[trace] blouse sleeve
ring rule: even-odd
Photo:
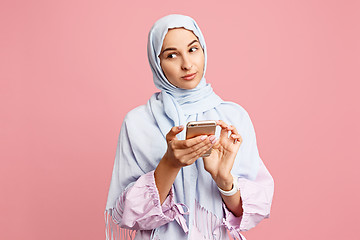
[[[244,178],[238,178],[238,184],[242,200],[243,213],[241,217],[236,217],[232,212],[228,210],[225,204],[223,202],[223,206],[225,213],[225,217],[223,220],[224,224],[228,229],[232,235],[237,237],[241,239],[240,231],[246,231],[256,226],[262,220],[269,217],[273,195],[274,189],[274,182],[272,177],[262,161],[261,160],[259,171],[255,181],[248,180]]]
[[[170,191],[169,194],[161,206],[159,193],[155,183],[154,170],[148,173],[143,175],[131,186],[126,189],[119,197],[116,201],[112,216],[115,223],[124,228],[136,230],[149,230],[154,229],[171,221],[176,220],[186,233],[188,231],[186,221],[183,215],[188,213],[187,205],[176,203],[174,201],[174,192],[173,187]]]

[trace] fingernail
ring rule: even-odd
[[[180,130],[184,128],[184,127],[185,126],[181,125],[179,126],[178,127],[179,131]]]
[[[209,139],[211,142],[215,139],[217,138],[213,135],[209,137]]]
[[[217,140],[215,137],[211,142],[213,144],[215,144]]]
[[[199,139],[204,140],[207,138],[207,135],[202,135],[204,136],[200,136],[202,137]]]

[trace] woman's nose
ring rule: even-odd
[[[184,56],[183,59],[181,68],[184,70],[190,70],[192,68],[192,64],[189,58],[190,57]]]

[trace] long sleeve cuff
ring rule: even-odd
[[[169,194],[161,206],[160,202],[160,198],[158,190],[155,183],[154,170],[148,173],[143,175],[136,181],[134,185],[125,190],[117,200],[113,213],[113,218],[114,222],[125,228],[140,230],[150,230],[156,228],[169,222],[176,220],[186,233],[188,229],[185,218],[183,216],[184,214],[188,214],[188,210],[187,205],[175,203],[173,188],[171,188]]]
[[[272,200],[274,186],[272,177],[271,176],[262,162],[260,167],[258,175],[255,181],[251,181],[244,178],[238,178],[238,184],[240,191],[242,202],[243,213],[241,217],[236,217],[226,206],[223,202],[223,208],[225,212],[225,218],[223,219],[223,223],[228,229],[233,236],[242,239],[240,236],[240,231],[246,231],[256,226],[262,220],[269,217]]]

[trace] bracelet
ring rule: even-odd
[[[231,190],[227,191],[225,191],[218,187],[218,188],[222,195],[223,194],[225,196],[231,196],[237,193],[238,189],[238,186],[237,177],[234,177],[233,175],[233,185]]]

